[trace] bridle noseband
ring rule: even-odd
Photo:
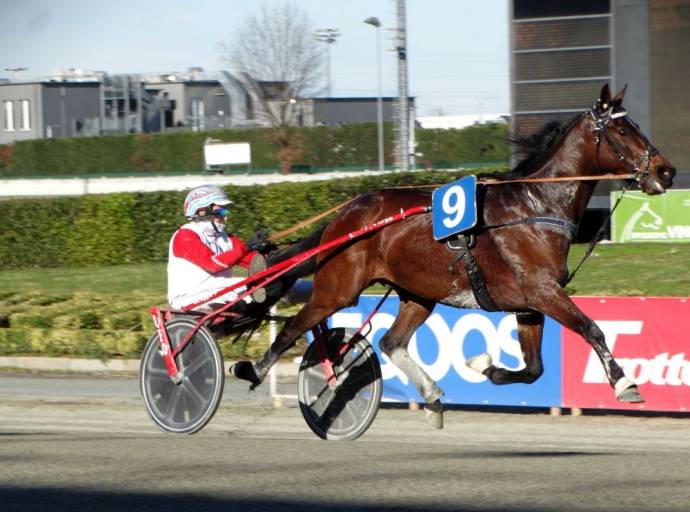
[[[627,111],[623,110],[617,112],[613,112],[613,105],[601,114],[596,113],[596,105],[586,112],[592,117],[596,126],[593,130],[597,147],[597,163],[599,159],[599,152],[602,132],[605,139],[620,162],[630,170],[634,180],[639,184],[649,176],[649,167],[652,157],[659,152],[637,128],[637,130],[643,138],[645,145],[645,149],[642,155],[631,163],[627,162],[619,144],[612,138],[607,126],[612,120],[625,117],[627,116]],[[630,120],[630,125],[634,125]]]

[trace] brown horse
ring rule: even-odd
[[[484,275],[488,294],[497,309],[516,313],[519,340],[526,368],[516,371],[495,367],[487,353],[468,360],[470,367],[486,375],[494,384],[532,383],[542,375],[541,345],[545,314],[579,334],[595,349],[619,401],[638,402],[643,400],[634,383],[627,379],[608,348],[601,329],[577,308],[562,288],[567,276],[567,257],[573,232],[584,213],[597,181],[565,181],[541,183],[504,183],[480,188],[478,208],[481,212],[472,253]],[[414,331],[429,317],[436,303],[466,308],[479,308],[465,271],[452,268],[457,260],[455,253],[433,238],[431,214],[418,215],[318,256],[311,299],[280,333],[272,347],[254,364],[247,362],[236,364],[232,373],[258,386],[277,359],[304,333],[340,309],[355,304],[362,291],[376,281],[393,286],[401,300],[397,318],[381,342],[382,351],[411,379],[428,405],[437,426],[442,426],[441,389],[410,357],[406,348]],[[612,99],[607,85],[594,106],[564,126],[553,122],[533,136],[519,140],[528,156],[507,177],[571,177],[632,174],[646,194],[661,194],[671,185],[675,170],[627,116],[621,105],[625,89]],[[320,238],[321,244],[404,209],[431,203],[430,193],[418,190],[388,189],[365,194],[351,201],[327,227]]]

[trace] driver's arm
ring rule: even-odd
[[[251,259],[256,253],[250,252],[246,245],[243,241],[236,237],[230,237],[232,248],[231,250],[218,254],[213,253],[213,251],[203,243],[195,232],[185,229],[180,229],[175,235],[173,240],[172,247],[173,254],[178,257],[185,259],[211,273],[217,273],[227,269],[235,265],[240,265],[247,268]]]

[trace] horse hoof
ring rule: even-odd
[[[261,381],[255,371],[252,363],[248,361],[240,361],[233,365],[230,369],[230,373],[236,378],[248,381],[252,384],[250,389],[253,389],[261,383]]]
[[[487,352],[479,355],[471,357],[471,358],[466,360],[466,365],[477,372],[482,374],[487,369],[493,365],[491,356]]]
[[[625,377],[623,377],[615,384],[616,396],[617,400],[621,402],[632,403],[641,403],[645,401],[635,384]]]
[[[617,398],[620,402],[633,403],[642,403],[646,401],[644,399],[638,391],[636,387],[632,387],[634,388],[629,388],[621,393]]]
[[[429,404],[424,405],[425,415],[425,419],[430,425],[436,429],[443,429],[444,424],[443,421],[443,408],[441,403],[438,399],[434,402]]]

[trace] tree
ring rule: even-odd
[[[249,16],[230,42],[222,46],[223,60],[247,91],[252,101],[254,118],[263,124],[274,127],[273,141],[277,147],[275,156],[279,160],[282,173],[288,173],[293,164],[301,155],[301,143],[289,126],[296,124],[303,107],[300,99],[318,94],[321,90],[320,79],[323,75],[323,53],[313,35],[313,31],[307,14],[293,3],[288,2],[269,8],[263,4],[258,14]]]

